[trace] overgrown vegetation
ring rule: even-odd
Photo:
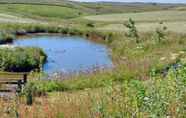
[[[137,29],[135,25],[135,21],[134,21],[130,18],[128,22],[129,23],[123,24],[128,28],[129,32],[125,35],[128,37],[134,38],[133,39],[137,42],[135,43],[139,43],[139,37]]]
[[[100,101],[92,100],[95,102],[93,102],[95,106],[94,115],[98,114],[97,115],[101,118],[116,117],[128,117],[126,118],[133,117],[185,117],[185,113],[184,115],[186,102],[185,100],[186,96],[185,70],[185,66],[180,69],[177,70],[171,69],[168,74],[166,78],[164,79],[158,77],[154,77],[147,81],[131,80],[126,80],[120,85],[122,86],[115,86],[111,83],[106,87],[106,91],[102,94],[101,99]]]
[[[161,27],[160,25],[160,27],[156,29],[155,33],[154,38],[158,43],[163,42],[161,41],[165,40],[166,36],[165,38],[165,32],[167,29],[167,27],[166,26],[162,26],[163,24],[163,22],[160,22]]]
[[[28,72],[34,69],[40,69],[45,62],[47,57],[43,51],[41,49],[37,48],[23,48],[15,47],[11,47],[9,48],[0,48],[0,69],[1,71],[18,72]]]
[[[124,14],[126,19],[123,19],[120,14],[103,16],[89,17],[84,18],[92,20],[93,17],[94,22],[88,21],[84,21],[76,17],[78,17],[85,14],[78,13],[75,11],[71,11],[77,13],[72,17],[67,14],[59,13],[51,14],[63,8],[59,6],[50,6],[51,11],[48,15],[45,10],[49,7],[46,5],[38,5],[46,8],[40,11],[38,9],[31,9],[33,5],[11,5],[8,7],[6,5],[0,8],[3,12],[7,11],[13,13],[24,14],[24,10],[28,8],[28,17],[36,17],[40,19],[44,18],[57,21],[61,18],[77,18],[54,24],[50,22],[47,24],[17,24],[11,23],[5,24],[0,24],[0,29],[9,34],[2,37],[11,37],[14,35],[22,35],[34,33],[56,33],[68,35],[74,35],[85,36],[99,42],[104,42],[110,49],[111,55],[114,65],[114,70],[102,70],[90,73],[80,73],[76,75],[64,75],[56,77],[49,77],[49,79],[51,80],[42,80],[48,78],[48,77],[43,77],[39,72],[39,77],[33,75],[37,73],[31,73],[30,78],[31,78],[25,88],[22,96],[16,96],[15,99],[6,101],[0,99],[0,114],[4,114],[8,117],[49,117],[53,118],[58,117],[73,117],[86,118],[90,117],[107,118],[124,117],[128,118],[135,117],[171,117],[180,118],[185,117],[186,97],[186,83],[185,76],[186,70],[185,65],[186,51],[185,47],[186,41],[186,34],[177,34],[173,32],[167,32],[167,28],[163,26],[164,24],[160,23],[161,26],[156,29],[156,31],[148,33],[140,32],[144,29],[138,29],[134,21],[139,22],[159,22],[156,18],[163,13],[168,15],[159,19],[162,21],[183,21],[185,12],[174,11],[148,12],[136,14],[133,19],[130,19],[126,25],[129,30],[128,35],[126,35],[122,32],[114,32],[112,29],[110,32],[102,31],[97,31],[97,26],[101,27],[108,24],[104,20],[111,22],[118,23],[128,20],[128,17],[134,14]],[[41,49],[31,48],[6,48],[4,49],[0,49],[0,69],[4,71],[25,71],[25,69],[29,71],[35,68],[41,68],[47,57]],[[105,9],[109,9],[114,12],[117,9],[111,9],[110,4],[104,9],[99,4],[89,9],[96,9],[95,13],[103,13]],[[82,3],[82,7],[90,7],[87,3]],[[178,68],[171,65],[179,63]],[[118,22],[116,17],[122,18]],[[137,9],[137,13],[139,11],[145,8]],[[151,20],[150,18],[145,16],[153,16]],[[2,38],[2,40],[8,39],[10,38]]]
[[[9,43],[10,43],[15,39],[15,35],[11,33],[3,31],[1,31],[0,34],[0,44]]]
[[[28,107],[23,104],[26,102],[24,99],[19,99],[17,109],[20,116],[24,116],[34,114],[35,117],[47,116],[54,117],[60,116],[69,117],[96,117],[100,118],[117,117],[128,117],[126,118],[135,117],[181,117],[185,118],[185,110],[186,100],[185,102],[186,92],[185,65],[175,70],[174,68],[170,69],[167,75],[164,79],[160,75],[153,76],[148,80],[144,81],[128,78],[129,79],[124,78],[124,80],[117,84],[109,79],[103,82],[104,87],[99,88],[95,89],[88,89],[81,91],[75,91],[60,93],[52,93],[48,96],[40,96],[40,98],[35,97],[33,105],[30,110],[33,112],[28,112],[27,109],[22,109]],[[29,89],[33,90],[37,89],[31,84]],[[51,82],[49,87],[57,86]],[[84,83],[82,82],[79,88]],[[35,94],[33,91],[33,95],[39,95]],[[73,82],[68,84],[73,84],[74,80]],[[10,108],[13,110],[14,107]],[[41,114],[41,112],[44,113],[46,114]],[[116,75],[111,77],[116,77]],[[69,112],[71,113],[69,116]],[[37,110],[34,109],[37,108]]]
[[[172,98],[173,94],[181,94],[176,91],[169,93],[159,91],[157,90],[168,91],[168,90],[164,85],[170,84],[171,87],[174,82],[167,83],[166,79],[162,80],[162,76],[151,76],[151,69],[163,69],[167,65],[176,62],[181,56],[184,60],[185,54],[185,39],[184,41],[185,35],[170,34],[166,34],[166,40],[164,40],[164,43],[154,43],[153,34],[155,33],[145,34],[139,34],[140,40],[140,45],[133,42],[137,42],[122,34],[116,33],[106,33],[100,34],[92,31],[91,34],[97,33],[95,34],[106,39],[105,42],[112,50],[112,55],[113,59],[116,64],[117,68],[112,72],[89,73],[65,78],[71,80],[63,80],[63,76],[53,80],[34,80],[29,83],[26,89],[26,100],[21,101],[19,104],[26,103],[35,107],[43,107],[36,105],[38,97],[45,99],[47,93],[51,94],[55,92],[74,92],[90,90],[91,91],[97,89],[98,97],[94,96],[95,97],[89,96],[84,100],[88,100],[90,107],[85,105],[87,112],[85,113],[94,113],[91,115],[98,115],[99,117],[108,116],[113,117],[118,115],[121,116],[125,116],[129,117],[133,115],[141,117],[145,115],[149,116],[165,116],[168,112],[172,112],[167,105],[164,105],[164,102],[168,102],[170,106],[176,102],[174,98]],[[39,31],[49,32],[48,27],[42,26],[41,27],[24,25],[26,26],[24,27],[19,26],[20,29],[24,29],[26,33],[33,28],[32,32]],[[50,32],[61,32],[61,30],[67,34],[73,32],[78,33],[76,32],[80,30],[73,30],[66,28],[57,28],[55,29],[51,28]],[[147,96],[147,99],[152,99],[152,106],[148,105],[144,106],[146,98],[143,96]],[[171,96],[167,99],[163,99],[161,102],[158,102],[159,98],[156,98],[156,94],[158,96],[164,97]],[[54,117],[60,114],[67,114],[63,110],[61,111],[55,111]],[[109,94],[105,94],[105,91],[110,91],[110,89],[114,91]],[[112,96],[116,97],[116,102],[112,102]],[[147,86],[151,83],[155,83],[159,82],[153,86]],[[180,109],[184,106],[180,105],[181,106],[173,106]],[[80,115],[81,118],[81,111],[76,111],[76,113]],[[64,101],[63,104],[74,104]],[[46,105],[53,105],[55,104],[50,102]],[[120,108],[125,109],[125,111],[117,110]],[[82,108],[84,112],[84,108],[80,105],[78,109]],[[159,109],[161,108],[157,105],[163,105],[163,108]],[[182,109],[179,113],[182,115],[183,110]],[[103,88],[103,93],[99,90]],[[142,94],[142,98],[138,98],[138,97]],[[148,81],[140,81],[143,79]],[[139,86],[143,88],[135,88]],[[121,95],[118,99],[117,95]],[[151,87],[154,87],[153,92]],[[95,93],[90,92],[91,95]],[[89,100],[95,99],[93,101],[89,101]],[[86,115],[87,118],[90,114]],[[86,29],[84,33],[87,33]],[[115,89],[118,89],[115,93]],[[76,98],[80,98],[77,95]],[[108,101],[111,104],[107,104]],[[123,105],[125,106],[120,106],[119,104]],[[107,108],[111,108],[111,111]],[[18,29],[16,25],[16,29]],[[149,57],[148,59],[145,57]],[[146,93],[142,92],[146,91]]]

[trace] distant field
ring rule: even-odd
[[[40,5],[33,5],[17,4],[0,4],[0,12],[11,13],[21,14],[21,15],[29,17],[36,17],[53,18],[60,18],[65,19],[78,17],[84,14],[80,11],[79,10],[65,7],[57,6]]]
[[[79,2],[74,2],[67,0],[0,0],[0,4],[8,3],[19,4],[43,4],[51,6],[56,6],[54,5],[66,7],[79,10],[93,15],[96,14],[101,14],[118,13],[126,13],[137,12],[152,11],[163,10],[167,10],[174,9],[178,7],[182,7],[185,5],[175,4],[163,4],[145,3],[119,3],[107,2],[91,3],[85,2],[87,3]]]
[[[181,21],[181,22],[176,21],[174,22],[164,22],[163,26],[166,26],[168,29],[168,31],[178,33],[186,33],[186,23],[185,21]],[[157,30],[155,29],[161,26],[160,25],[158,22],[154,22],[152,23],[137,23],[136,25],[139,32],[149,32]],[[122,24],[110,24],[99,28],[96,29],[100,30],[113,31],[121,32],[119,31],[127,31],[126,27]]]
[[[156,11],[150,12],[134,13],[130,13],[118,14],[114,14],[102,15],[88,16],[84,17],[85,19],[94,21],[111,22],[122,22],[126,21],[130,18],[131,18],[136,21],[139,22],[150,22],[167,21],[185,21],[186,19],[186,11],[168,10],[170,11]]]
[[[24,18],[12,15],[1,13],[0,14],[0,23],[36,23],[40,22],[32,19],[26,18]]]

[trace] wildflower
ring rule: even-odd
[[[121,57],[122,60],[127,60],[127,57]]]
[[[179,54],[184,54],[185,52],[184,51],[180,51]]]
[[[167,58],[165,57],[161,57],[160,60],[163,61]]]
[[[148,97],[144,97],[144,100],[147,101],[151,98]]]
[[[180,54],[172,53],[171,56],[171,60],[175,60],[179,55]]]

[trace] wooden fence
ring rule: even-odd
[[[27,73],[2,73],[4,74],[0,73],[0,92],[13,92],[13,91],[17,92],[21,92],[23,87],[24,87],[27,82]]]

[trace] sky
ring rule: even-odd
[[[72,0],[75,1],[89,2],[93,2],[102,1],[115,2],[152,2],[165,3],[186,3],[186,0]]]

